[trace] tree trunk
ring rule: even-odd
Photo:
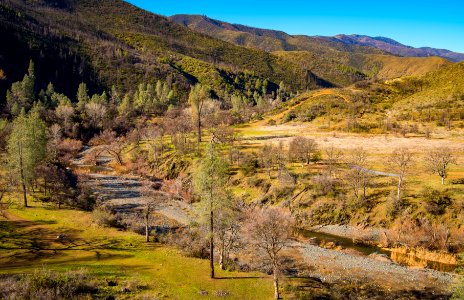
[[[365,179],[364,178],[363,185],[363,200],[366,200],[367,188],[367,183]]]
[[[27,207],[28,207],[27,196],[26,186],[24,180],[23,174],[22,173],[22,169],[21,172],[21,181],[23,193],[23,198],[24,206]]]
[[[445,183],[445,177],[442,177],[441,180],[442,185],[446,184]]]
[[[23,198],[24,206],[28,208],[27,195],[25,180],[23,166],[22,148],[21,144],[19,148],[20,153],[19,158],[20,168],[20,172],[21,182],[23,193]]]
[[[149,218],[148,214],[146,215],[145,216],[145,234],[146,242],[149,242],[149,225],[148,218]]]
[[[197,116],[197,131],[198,143],[201,143],[202,139],[201,134],[201,117],[199,113]]]
[[[214,273],[214,245],[213,226],[213,220],[214,218],[213,211],[211,208],[210,215],[210,262],[211,274],[211,278],[214,278],[215,274]]]
[[[222,270],[226,269],[224,267],[224,249],[221,249],[220,254],[219,261],[220,269]]]
[[[274,290],[274,297],[275,299],[279,299],[279,287],[278,272],[278,268],[276,263],[275,262],[273,268],[273,272]]]
[[[397,192],[397,200],[400,201],[401,199],[401,191],[402,181],[401,176],[398,181]]]

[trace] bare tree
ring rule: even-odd
[[[447,147],[441,147],[433,150],[425,157],[425,164],[427,169],[432,173],[438,174],[441,178],[442,185],[445,185],[445,180],[448,175],[448,168],[450,164],[456,164],[457,161],[450,149]]]
[[[293,222],[289,213],[277,208],[262,208],[260,209],[253,210],[247,218],[250,221],[244,226],[245,233],[249,239],[250,244],[254,250],[259,250],[265,255],[273,270],[275,297],[275,299],[279,299],[279,284],[280,262],[280,254],[282,249],[288,244]]]
[[[312,139],[307,138],[303,137],[296,137],[289,143],[289,159],[295,161],[301,161],[309,164],[313,153],[317,150],[317,143]]]
[[[101,126],[106,115],[107,111],[106,107],[103,104],[92,102],[85,104],[85,111],[87,116],[88,116],[90,124],[96,128],[100,127]]]
[[[145,233],[146,242],[149,242],[149,237],[150,229],[152,221],[152,215],[159,205],[161,201],[161,196],[152,186],[151,182],[147,181],[141,182],[142,186],[141,193],[144,199],[142,210],[143,219],[144,221]]]
[[[401,194],[405,178],[409,172],[414,163],[413,158],[413,154],[406,148],[396,148],[393,152],[389,157],[388,161],[388,165],[396,174],[398,178],[397,191],[397,200],[400,201],[401,199]]]
[[[53,124],[53,125],[49,127],[48,132],[47,153],[48,159],[53,160],[57,158],[59,153],[59,149],[58,148],[62,140],[62,127],[57,124]]]
[[[205,103],[209,98],[209,92],[207,88],[197,83],[191,90],[189,96],[189,102],[191,106],[192,110],[192,116],[197,132],[197,139],[199,144],[202,140],[202,136],[201,132],[202,124],[202,119],[204,115],[203,111]]]
[[[224,124],[220,124],[211,130],[212,134],[212,141],[216,143],[228,146],[229,163],[232,164],[234,160],[234,156],[239,156],[238,151],[239,153],[238,144],[238,135],[233,128]]]
[[[55,112],[57,117],[63,122],[62,125],[63,123],[64,128],[68,129],[73,126],[71,126],[71,122],[73,117],[75,113],[74,107],[69,103],[70,104],[61,104],[57,107]]]
[[[90,140],[89,144],[93,146],[102,146],[102,151],[100,152],[106,151],[115,158],[119,165],[123,165],[122,153],[126,146],[126,139],[123,137],[117,137],[116,133],[112,130],[106,129],[99,135],[95,137]]]
[[[224,270],[229,260],[229,256],[230,252],[239,249],[241,245],[240,233],[241,223],[243,220],[243,213],[237,201],[231,201],[230,205],[224,207],[216,212],[216,222],[214,223],[216,235],[218,252],[219,252],[219,265],[221,270]]]
[[[262,147],[260,155],[261,164],[268,170],[268,174],[270,180],[271,178],[271,172],[275,162],[275,149],[272,144],[267,144]]]
[[[355,148],[350,154],[348,158],[348,163],[350,168],[345,176],[345,181],[351,188],[357,200],[365,200],[367,196],[367,189],[369,186],[371,175],[370,177],[370,173],[368,162],[368,153],[362,148]]]
[[[182,154],[190,153],[192,146],[189,140],[189,136],[192,129],[191,123],[188,117],[182,110],[177,110],[172,113],[170,118],[165,118],[163,124],[166,129],[167,133],[171,134],[171,141],[177,151],[178,151]]]
[[[152,158],[154,162],[158,162],[158,159],[163,155],[166,148],[164,142],[165,130],[164,126],[151,126],[143,130],[142,138],[146,141],[145,142],[151,147],[152,153]]]
[[[343,152],[337,149],[333,146],[329,147],[330,148],[325,149],[326,159],[327,171],[330,176],[333,176],[336,170],[338,165],[342,159],[343,157]]]

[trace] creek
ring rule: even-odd
[[[419,266],[428,268],[443,272],[455,272],[457,265],[450,264],[424,259],[419,257],[413,253],[402,253],[379,247],[373,245],[369,245],[356,243],[352,239],[348,238],[325,233],[306,230],[304,229],[298,229],[297,232],[302,237],[311,239],[314,244],[321,245],[331,243],[335,244],[336,246],[340,246],[344,249],[353,250],[360,255],[364,256],[368,256],[374,253],[385,255],[394,262],[406,266]]]

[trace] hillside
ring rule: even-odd
[[[301,66],[310,70],[322,78],[334,83],[339,86],[346,86],[361,80],[372,78],[381,79],[388,79],[406,76],[422,76],[429,72],[437,70],[444,66],[452,65],[452,63],[444,59],[437,57],[422,58],[412,57],[401,57],[388,55],[366,54],[343,52],[333,52],[329,55],[322,56],[306,51],[281,51],[273,53],[278,56],[295,64]]]
[[[169,18],[178,23],[200,32],[243,46],[261,49],[271,52],[276,51],[308,51],[318,53],[325,52],[329,49],[343,51],[371,54],[385,54],[389,53],[400,56],[421,57],[437,56],[452,61],[456,62],[464,60],[464,54],[442,49],[438,49],[427,47],[415,48],[404,45],[394,40],[383,37],[371,37],[363,35],[339,35],[332,37],[318,36],[290,35],[281,31],[263,29],[255,28],[238,24],[232,24],[225,22],[198,15],[174,15]]]
[[[176,83],[181,93],[185,93],[190,85],[198,81],[207,83],[219,92],[226,90],[244,90],[245,81],[259,78],[271,80],[270,89],[275,88],[282,80],[295,89],[305,88],[305,72],[298,67],[291,65],[264,51],[244,48],[197,33],[176,24],[161,16],[144,11],[120,0],[88,1],[60,1],[58,6],[55,1],[32,1],[10,0],[0,3],[0,36],[6,46],[0,48],[0,68],[4,73],[6,79],[1,81],[0,100],[4,97],[6,88],[13,82],[21,79],[30,59],[37,62],[36,68],[40,74],[37,89],[46,87],[49,81],[58,82],[57,90],[74,96],[78,84],[83,81],[87,82],[92,90],[109,89],[113,85],[125,91],[131,90],[141,81],[152,82],[169,79]],[[56,80],[63,77],[69,78],[65,82]],[[237,78],[238,85],[231,84]]]
[[[203,16],[191,15],[174,15],[170,19],[194,30],[242,46],[271,52],[291,63],[309,70],[320,78],[337,86],[346,86],[361,80],[372,78],[384,79],[405,76],[421,76],[442,66],[451,64],[447,59],[435,57],[419,58],[406,58],[390,55],[384,50],[377,49],[374,45],[360,45],[333,38],[301,36],[293,36],[280,31],[261,29],[223,22]]]
[[[461,119],[464,114],[464,107],[463,103],[464,97],[464,63],[461,62],[428,74],[422,78],[424,83],[422,89],[416,93],[398,102],[396,105],[399,110],[404,107],[413,107],[420,110],[437,108],[442,109],[451,109],[452,113],[456,115],[455,119]]]
[[[381,37],[371,37],[363,35],[338,35],[334,37],[326,37],[327,40],[334,41],[340,41],[348,45],[353,45],[374,47],[396,55],[415,57],[421,57],[438,56],[455,62],[464,61],[464,54],[454,52],[444,49],[439,49],[428,47],[415,48],[410,46],[407,46],[389,38]]]
[[[239,45],[251,48],[261,49],[269,52],[278,51],[309,51],[320,54],[324,54],[332,50],[354,52],[376,54],[381,54],[386,52],[374,48],[355,45],[351,45],[338,41],[333,41],[318,37],[313,37],[301,35],[293,36],[281,31],[263,29],[255,28],[237,24],[232,24],[225,22],[198,15],[174,15],[169,18],[177,23],[185,26],[202,33]]]

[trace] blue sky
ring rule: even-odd
[[[265,1],[255,0],[215,1],[203,0],[131,0],[127,1],[144,9],[166,16],[183,13],[188,14],[201,14],[213,18],[229,22],[263,28],[281,30],[291,34],[319,35],[354,34],[363,34],[373,36],[384,36],[392,38],[402,43],[416,47],[427,46],[438,48],[442,48],[464,53],[464,1],[392,0],[388,1],[362,0],[347,1],[333,0],[329,1],[299,0],[269,0]]]

